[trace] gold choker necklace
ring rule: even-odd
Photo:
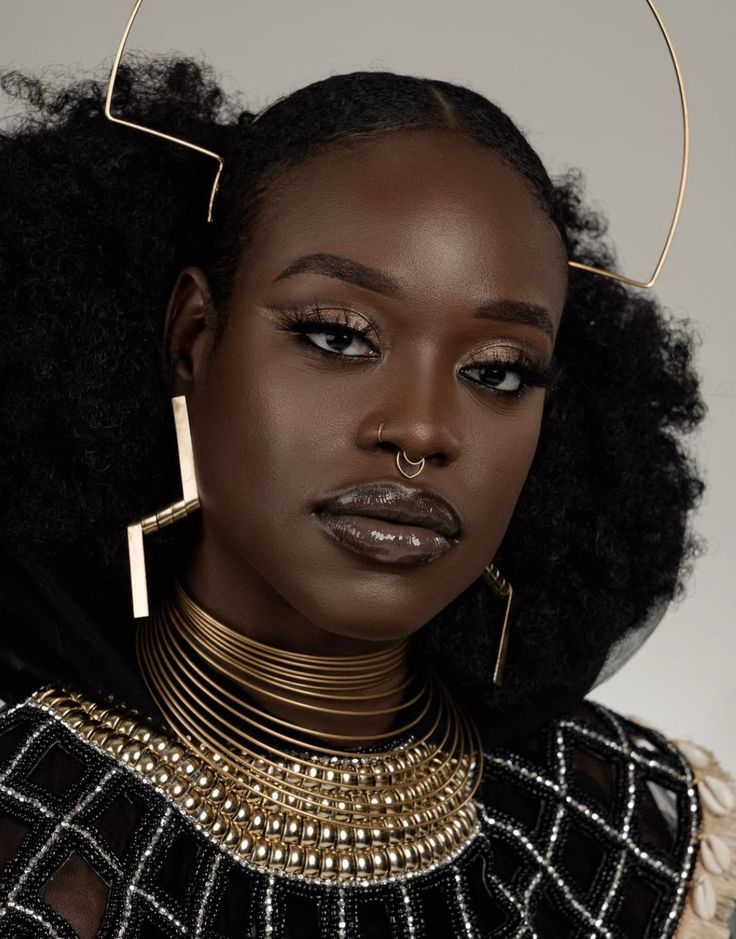
[[[405,675],[406,642],[370,655],[327,658],[290,653],[257,643],[211,617],[177,584],[174,593],[138,629],[137,644],[140,669],[154,701],[179,740],[178,759],[163,768],[166,792],[178,801],[189,799],[208,822],[210,834],[242,860],[277,871],[309,877],[359,881],[420,870],[455,853],[475,831],[477,823],[473,798],[482,770],[482,750],[474,726],[436,675]],[[366,713],[328,707],[322,702],[375,702],[399,690],[406,692],[404,704],[367,713],[405,715],[394,730],[381,736],[395,741],[389,750],[339,749],[304,741],[316,737],[361,743],[351,734],[319,734],[273,716],[247,697],[250,690],[302,707],[340,713],[348,727],[351,717]],[[192,773],[183,778],[178,770],[184,743],[189,761],[205,768],[195,798]]]

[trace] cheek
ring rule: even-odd
[[[290,481],[298,485],[298,454],[307,452],[314,430],[305,419],[310,404],[299,394],[297,377],[279,368],[278,362],[258,355],[254,344],[247,342],[242,345],[229,344],[221,349],[212,365],[209,378],[197,402],[196,444],[200,444],[197,455],[198,476],[203,502],[239,515],[249,504],[261,509],[288,492]]]

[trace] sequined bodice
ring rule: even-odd
[[[182,937],[291,939],[392,937],[396,939],[449,939],[453,937],[671,937],[680,925],[694,881],[703,809],[692,767],[677,748],[660,735],[589,701],[515,744],[486,753],[485,774],[474,805],[477,824],[451,852],[421,870],[386,870],[360,882],[292,874],[284,864],[260,864],[242,857],[187,810],[187,793],[168,793],[137,766],[93,743],[83,728],[33,698],[1,715],[0,733],[0,937]]]

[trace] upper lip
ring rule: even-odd
[[[414,524],[432,529],[447,537],[456,537],[461,529],[461,522],[457,511],[449,502],[438,494],[425,489],[413,488],[397,482],[377,481],[343,488],[316,505],[317,511],[333,514],[351,514],[383,519],[405,524]]]

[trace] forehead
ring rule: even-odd
[[[279,270],[301,255],[318,251],[346,256],[394,275],[414,293],[466,299],[496,295],[545,305],[553,313],[561,313],[566,289],[567,265],[561,238],[523,177],[495,153],[457,132],[446,130],[402,131],[326,149],[284,172],[268,190],[255,228],[248,261]]]

